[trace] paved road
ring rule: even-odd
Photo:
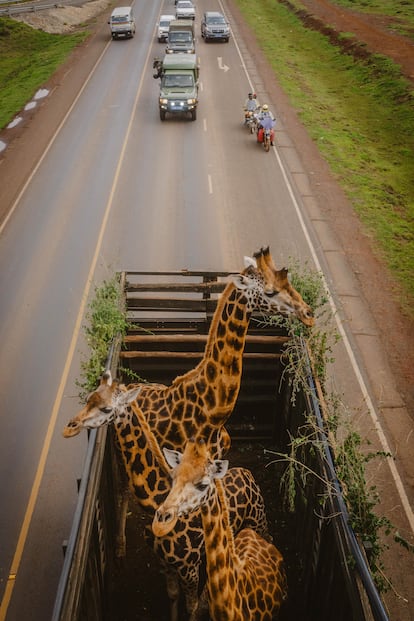
[[[346,312],[353,314],[358,294],[344,257],[319,216],[318,205],[312,200],[307,175],[282,123],[278,127],[278,148],[266,154],[240,125],[241,105],[252,83],[262,102],[269,96],[247,48],[239,38],[228,44],[198,45],[201,62],[200,103],[197,122],[173,118],[160,123],[157,106],[158,82],[152,78],[152,57],[161,53],[153,32],[158,14],[174,8],[165,2],[144,0],[135,7],[138,29],[133,41],[100,42],[103,53],[85,87],[18,200],[1,233],[0,313],[2,429],[0,459],[2,510],[0,520],[0,620],[17,621],[49,619],[61,565],[61,543],[68,535],[76,497],[75,480],[82,468],[86,439],[84,435],[70,441],[61,438],[61,428],[78,407],[76,379],[84,346],[80,326],[92,288],[119,269],[239,269],[243,256],[268,243],[277,262],[286,264],[290,257],[322,267],[328,282],[341,282],[338,293],[347,300]],[[370,335],[369,313],[357,311],[359,325],[339,349],[332,375],[341,391],[353,396],[349,404],[359,407],[363,405],[366,370],[355,373],[349,352],[364,363],[365,334]],[[390,501],[402,507],[398,518],[406,529],[408,518],[388,471],[384,477],[390,490]],[[401,575],[402,589],[409,589],[408,576]],[[201,0],[197,11],[213,8]],[[398,399],[384,383],[389,399]],[[370,338],[371,349],[378,345]],[[371,418],[367,429],[375,426]]]

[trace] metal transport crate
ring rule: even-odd
[[[347,514],[331,453],[325,435],[319,388],[313,378],[310,361],[308,367],[308,387],[291,401],[291,386],[283,368],[283,349],[289,337],[282,329],[266,325],[261,317],[253,317],[248,332],[244,354],[242,382],[236,408],[225,426],[231,434],[234,454],[246,458],[255,452],[260,454],[258,474],[267,505],[276,505],[272,520],[274,541],[284,554],[287,565],[289,596],[279,618],[300,621],[384,621],[388,619],[380,597],[372,580],[364,553],[347,521]],[[125,298],[126,314],[130,327],[122,345],[113,345],[108,357],[108,367],[118,377],[123,369],[129,369],[147,381],[168,384],[177,376],[193,368],[201,359],[218,297],[225,287],[229,272],[125,272],[120,275]],[[119,590],[113,580],[119,575],[114,552],[114,544],[118,491],[117,467],[112,433],[109,428],[90,432],[86,464],[79,490],[79,501],[66,551],[52,621],[115,621],[111,611],[120,609]],[[280,466],[271,465],[273,452],[288,452],[288,443],[307,418],[312,416],[324,449],[322,455],[309,451],[306,464],[320,475],[309,479],[304,494],[300,495],[294,513],[288,513],[282,503],[279,487]],[[139,603],[136,598],[131,616],[124,609],[122,618],[135,620]],[[140,526],[131,520],[129,527],[132,533]],[[303,340],[300,345],[306,358],[306,344]],[[128,580],[128,575],[121,572],[121,580]],[[161,578],[158,590],[164,585]]]

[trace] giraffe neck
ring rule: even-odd
[[[155,513],[159,505],[164,501],[170,490],[170,470],[158,443],[140,408],[132,406],[116,418],[115,425],[117,440],[127,474],[130,485],[141,506],[151,514]]]
[[[239,391],[241,379],[243,355],[246,336],[250,319],[250,313],[247,308],[246,298],[243,292],[237,290],[233,283],[229,283],[220,298],[212,321],[203,357],[197,367],[183,376],[176,378],[172,385],[172,389],[179,386],[184,390],[193,388],[201,400],[203,410],[207,415],[211,424],[217,427],[223,425],[233,410]]]
[[[140,408],[136,405],[132,404],[132,408],[139,421],[139,426],[147,444],[152,454],[155,458],[165,475],[170,476],[171,470],[167,462],[159,444],[145,416]]]
[[[207,580],[211,621],[243,621],[241,601],[236,588],[239,562],[235,549],[233,534],[229,520],[229,514],[227,502],[221,480],[216,480],[216,488],[209,501],[202,508],[202,517],[205,540],[207,572]]]

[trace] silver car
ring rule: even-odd
[[[193,3],[189,0],[178,0],[176,6],[176,19],[195,19],[195,8]]]
[[[208,11],[204,13],[201,23],[201,35],[206,42],[210,40],[221,40],[227,42],[229,41],[230,33],[230,27],[223,14],[219,12],[212,11]]]

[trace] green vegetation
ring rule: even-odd
[[[21,109],[28,103],[40,86],[44,84],[69,55],[71,51],[85,39],[88,33],[84,32],[68,35],[49,34],[8,18],[2,17],[0,21],[0,128],[4,128]]]
[[[347,194],[367,231],[378,254],[384,259],[395,277],[402,308],[414,318],[414,126],[414,99],[412,85],[401,74],[398,67],[388,59],[377,55],[364,59],[343,53],[341,48],[332,44],[327,36],[306,28],[297,16],[284,5],[273,0],[236,0],[244,17],[254,32],[277,77],[303,122]]]
[[[324,429],[322,433],[315,420],[304,414],[304,424],[300,426],[296,435],[291,437],[287,453],[267,452],[276,456],[275,463],[284,464],[285,468],[280,478],[280,486],[287,510],[295,512],[302,499],[306,498],[308,486],[314,490],[313,480],[322,480],[326,495],[321,495],[320,502],[322,507],[329,496],[337,493],[327,473],[326,481],[308,465],[313,462],[312,456],[319,455],[323,463],[327,444],[335,460],[335,471],[341,486],[342,495],[347,508],[350,524],[361,545],[365,550],[373,579],[381,593],[393,587],[385,572],[382,554],[389,546],[390,539],[412,553],[414,549],[386,516],[377,515],[380,497],[376,486],[367,484],[367,470],[374,460],[391,458],[389,454],[372,449],[369,442],[361,437],[353,427],[350,414],[337,394],[327,392],[325,388],[327,367],[333,360],[333,347],[339,338],[332,324],[332,315],[321,275],[306,266],[300,270],[297,264],[292,264],[292,283],[300,292],[307,303],[311,304],[318,319],[317,325],[310,329],[305,327],[297,318],[276,316],[272,318],[272,323],[286,328],[290,337],[284,353],[285,376],[291,384],[291,403],[297,406],[297,395],[302,392],[316,398],[308,384],[309,356],[312,362],[313,373],[317,386],[322,388],[317,393],[324,419]],[[302,336],[305,340],[307,351],[303,347]]]
[[[89,350],[87,360],[81,363],[81,378],[77,383],[81,390],[80,397],[83,402],[86,396],[95,389],[98,381],[104,371],[110,347],[115,338],[123,338],[127,331],[128,327],[123,306],[123,294],[119,278],[115,276],[109,281],[104,281],[100,287],[95,287],[94,296],[88,307],[88,311],[84,328],[84,332]]]

